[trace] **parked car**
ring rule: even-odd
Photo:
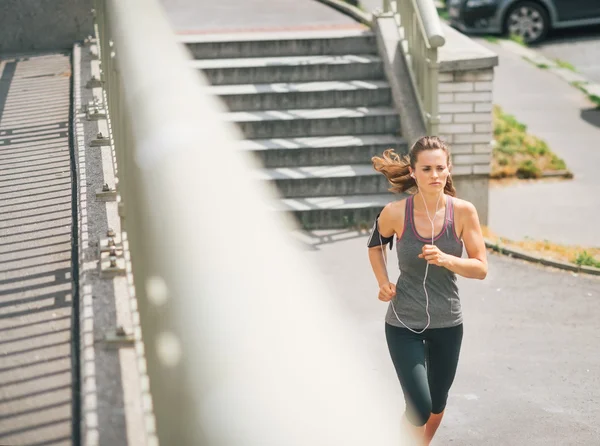
[[[521,36],[526,43],[535,43],[544,39],[550,29],[574,27],[587,25],[600,24],[600,0],[446,0],[451,25],[466,33],[505,34],[512,34]]]

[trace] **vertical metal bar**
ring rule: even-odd
[[[438,50],[437,48],[430,49],[428,68],[429,72],[430,94],[430,116],[431,114],[429,132],[434,135],[437,135],[439,131],[439,124],[440,120],[439,111],[439,73]]]
[[[392,5],[397,8],[399,19],[397,20],[400,34],[404,40],[403,46],[411,75],[412,82],[416,90],[423,116],[429,133],[437,134],[439,126],[438,104],[439,78],[438,47],[444,44],[444,40],[438,15],[431,0],[406,0]]]

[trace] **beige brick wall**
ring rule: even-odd
[[[446,72],[439,74],[439,112],[440,116],[439,135],[450,145],[453,157],[453,175],[482,175],[490,173],[492,130],[492,90],[493,68],[477,70]]]

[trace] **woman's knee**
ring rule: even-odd
[[[445,403],[444,405],[436,406],[433,407],[431,413],[435,415],[438,415],[444,412],[446,407]]]
[[[428,401],[425,399],[417,403],[407,403],[406,408],[406,417],[411,424],[418,427],[425,425],[429,419],[432,412],[432,405],[430,400]]]
[[[433,391],[431,395],[432,403],[432,408],[431,412],[434,414],[442,413],[445,409],[447,402],[448,396],[448,392],[437,392]]]

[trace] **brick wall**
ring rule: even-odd
[[[443,72],[439,74],[439,107],[440,121],[438,134],[451,146],[453,164],[453,175],[485,175],[490,173],[492,130],[492,90],[493,68],[475,70]]]

